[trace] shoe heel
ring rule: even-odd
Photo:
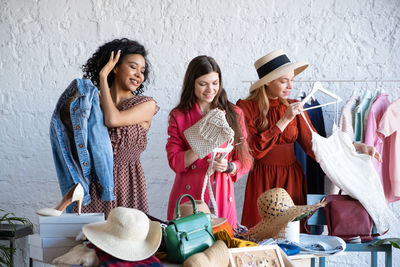
[[[83,186],[79,183],[78,183],[72,187],[63,197],[59,204],[54,208],[46,208],[36,211],[37,214],[43,216],[60,216],[67,206],[72,203],[76,201],[78,201],[78,213],[80,216],[81,212],[81,207],[83,199],[84,193]]]
[[[80,185],[82,184],[78,184],[73,193],[72,199],[72,203],[73,202],[77,201],[78,209],[78,215],[82,214],[81,213],[81,209],[83,200],[84,192],[83,187]]]
[[[80,200],[77,200],[78,210],[78,215],[81,215],[82,199],[78,199]]]

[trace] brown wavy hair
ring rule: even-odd
[[[179,103],[173,110],[178,109],[185,111],[191,110],[194,106],[196,101],[195,90],[195,80],[201,76],[214,72],[218,73],[220,88],[218,91],[211,104],[211,108],[218,108],[225,111],[227,122],[234,131],[234,144],[239,144],[234,147],[234,152],[238,154],[238,157],[242,165],[251,164],[251,160],[249,155],[247,152],[244,138],[242,134],[240,122],[238,120],[237,114],[234,109],[234,105],[228,100],[226,92],[223,87],[221,70],[215,60],[211,57],[204,55],[198,56],[192,59],[188,66],[185,74]]]

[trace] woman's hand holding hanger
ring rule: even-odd
[[[292,120],[303,111],[303,106],[301,102],[293,102],[295,103],[291,103],[287,108],[286,111],[282,117],[276,124],[277,127],[283,132],[283,131]]]
[[[295,116],[299,115],[303,110],[303,106],[301,102],[293,102],[295,103],[291,103],[285,113],[284,116],[289,116],[287,117],[291,119],[289,120],[293,120]]]

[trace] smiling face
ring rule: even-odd
[[[204,112],[204,110],[209,110],[211,104],[218,92],[220,88],[220,85],[219,76],[217,72],[210,72],[210,73],[203,75],[199,77],[195,80],[195,91],[196,101]]]
[[[145,79],[144,75],[145,69],[145,60],[143,56],[139,54],[129,54],[124,56],[122,60],[120,65],[116,66],[114,69],[115,79],[114,77],[113,87],[116,86],[124,90],[128,90],[134,93],[138,87],[143,83]]]
[[[267,86],[267,94],[268,98],[272,99],[281,98],[286,99],[288,98],[293,87],[293,84],[294,72],[292,71],[288,73],[266,84]]]

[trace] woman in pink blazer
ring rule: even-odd
[[[226,218],[232,227],[236,228],[237,222],[237,217],[234,193],[234,183],[244,174],[248,172],[251,166],[251,158],[249,154],[246,140],[247,136],[246,128],[242,111],[237,107],[228,101],[226,93],[222,86],[221,70],[213,58],[206,56],[198,56],[189,63],[185,76],[179,103],[170,113],[168,132],[169,137],[166,147],[169,164],[176,174],[175,180],[169,198],[167,220],[173,219],[175,205],[179,196],[183,194],[190,194],[196,199],[200,199],[205,175],[211,160],[211,154],[201,160],[193,151],[184,136],[184,131],[198,121],[211,109],[218,108],[226,112],[226,118],[230,126],[235,131],[234,144],[234,150],[224,159],[216,159],[213,164],[215,171],[211,178],[212,185],[220,217]],[[204,200],[208,205],[210,201],[208,189],[206,189]],[[221,146],[226,147],[227,143]]]

